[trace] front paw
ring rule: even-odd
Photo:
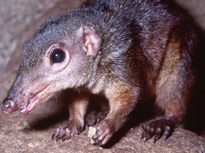
[[[154,142],[155,142],[160,139],[163,134],[164,136],[164,140],[165,140],[171,135],[174,130],[175,126],[175,124],[173,120],[168,118],[162,117],[163,118],[159,118],[151,121],[142,125],[143,132],[142,135],[141,139],[142,138],[143,138],[145,142],[146,141],[151,138],[154,137]]]
[[[85,120],[86,125],[87,127],[92,126],[93,126],[100,123],[100,121],[102,121],[107,115],[107,111],[93,111],[91,112],[90,112],[86,115]]]
[[[94,140],[94,144],[99,145],[105,145],[109,140],[112,136],[114,132],[114,130],[113,123],[112,123],[108,120],[103,120],[103,122],[102,120],[98,126],[97,125],[96,133],[93,137],[92,139]]]
[[[73,136],[80,134],[83,130],[83,126],[78,123],[74,121],[70,121],[67,126],[63,127],[61,127],[57,128],[53,135],[52,136],[52,140],[56,142],[59,141],[63,142],[64,141],[69,139]]]

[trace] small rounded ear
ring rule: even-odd
[[[95,56],[97,53],[100,47],[101,43],[101,39],[96,33],[94,28],[86,26],[81,27],[78,31],[77,34],[82,40],[84,48],[85,51],[88,56],[91,55],[91,56]]]

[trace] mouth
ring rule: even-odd
[[[19,107],[21,111],[21,113],[26,114],[34,109],[36,105],[40,103],[44,98],[47,94],[47,90],[48,90],[50,86],[46,86],[48,87],[44,88],[38,92],[33,96],[25,103],[21,106]]]

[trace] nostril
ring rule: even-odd
[[[2,107],[4,111],[9,113],[15,110],[17,106],[15,101],[11,98],[7,98],[3,101],[2,106]]]
[[[3,102],[2,105],[4,109],[5,107],[5,109],[10,107],[10,104],[8,100],[7,101],[7,97]]]
[[[12,108],[16,107],[16,103],[13,101],[9,101],[10,105],[11,109]]]

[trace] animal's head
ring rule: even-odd
[[[65,14],[49,18],[42,26],[41,25],[29,40],[25,44],[21,56],[20,67],[16,78],[6,98],[1,105],[5,112],[9,113],[12,112],[18,108],[20,109],[22,113],[28,113],[39,103],[46,100],[50,97],[56,92],[68,88],[79,87],[85,84],[88,80],[92,72],[93,65],[93,61],[100,47],[101,42],[101,38],[97,35],[95,29],[91,26],[82,25],[81,20],[75,20],[74,16],[72,18]]]

